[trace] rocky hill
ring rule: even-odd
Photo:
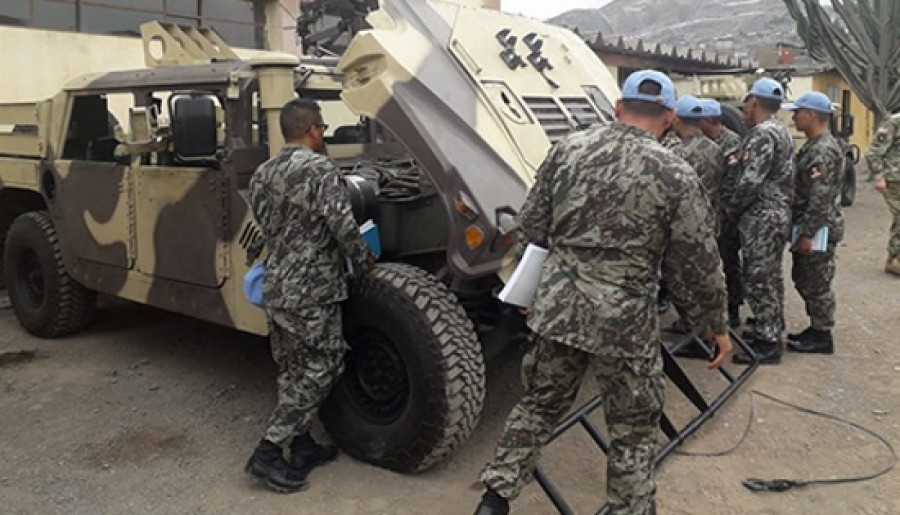
[[[803,44],[796,35],[794,22],[781,0],[616,0],[598,9],[580,9],[569,11],[551,19],[552,23],[578,29],[581,34],[600,32],[608,42],[621,35],[627,39],[641,38],[646,42],[703,50],[714,50],[718,47],[739,57],[747,57],[759,45],[772,45],[778,42]]]

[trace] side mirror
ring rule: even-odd
[[[177,158],[186,161],[215,159],[218,148],[218,134],[217,105],[213,95],[199,93],[173,94],[169,99],[169,111],[171,115],[171,123],[174,151]]]

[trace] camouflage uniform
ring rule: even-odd
[[[789,234],[794,184],[794,145],[788,130],[772,115],[754,127],[743,142],[741,158],[742,169],[735,181],[732,196],[726,200],[726,207],[737,215],[743,261],[743,275],[746,298],[756,318],[755,329],[762,342],[779,343],[784,325],[784,290],[782,266],[782,257]]]
[[[279,445],[293,436],[305,433],[320,404],[341,372],[346,344],[342,337],[340,302],[349,296],[343,268],[345,255],[361,266],[368,260],[368,250],[361,237],[337,168],[328,158],[301,146],[287,144],[279,154],[261,165],[251,178],[249,189],[251,207],[269,252],[263,290],[263,298],[269,325],[272,354],[278,368],[278,403],[271,416],[265,438]]]
[[[686,163],[664,150],[647,131],[615,123],[572,134],[553,149],[543,163],[520,214],[519,248],[530,242],[550,249],[528,325],[536,334],[537,343],[523,362],[524,396],[509,417],[492,462],[482,471],[482,482],[505,498],[515,498],[529,479],[553,428],[572,404],[585,373],[591,369],[605,398],[604,407],[611,440],[607,464],[608,497],[615,514],[653,513],[655,486],[652,475],[657,431],[665,395],[656,310],[652,309],[661,269],[675,288],[688,292],[695,303],[684,308],[689,323],[709,325],[718,332],[726,331],[724,282],[705,196],[698,178]]]
[[[812,237],[823,226],[829,227],[829,243],[826,251],[805,255],[793,252],[792,278],[796,288],[805,302],[812,328],[818,330],[830,330],[834,325],[835,299],[831,286],[835,273],[835,246],[843,239],[844,224],[840,206],[840,194],[842,181],[843,157],[840,146],[830,133],[827,132],[806,142],[798,154],[792,218],[792,224],[797,226],[797,234]]]
[[[892,222],[888,247],[888,265],[893,264],[900,272],[900,114],[895,114],[881,125],[878,130],[874,141],[871,145],[866,155],[870,170],[876,177],[883,177],[887,185],[883,195],[892,215]]]
[[[685,159],[686,155],[684,149],[683,142],[674,130],[670,129],[665,132],[660,140],[661,145],[668,149],[680,158]]]
[[[719,192],[723,171],[723,160],[720,147],[699,130],[683,138],[682,142],[686,161],[694,168],[701,180],[711,205],[711,210],[714,214],[716,235],[719,227],[718,214],[720,210]]]
[[[725,199],[729,199],[733,196],[735,180],[740,173],[740,156],[742,141],[741,137],[723,125],[718,136],[712,140],[718,144],[724,160],[722,177],[719,187],[719,205],[722,210],[719,214],[721,222],[718,242],[727,284],[729,310],[736,313],[744,298],[742,271],[740,252],[740,235],[735,217],[724,210]]]

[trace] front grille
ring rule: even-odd
[[[548,137],[551,143],[554,144],[564,138],[572,129],[572,125],[560,107],[552,97],[527,97],[523,99],[536,118]]]
[[[600,115],[595,109],[588,99],[583,97],[561,98],[562,104],[575,120],[579,129],[586,128],[602,121]]]

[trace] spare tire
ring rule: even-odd
[[[721,103],[722,121],[723,125],[737,134],[742,138],[746,137],[748,131],[746,126],[744,125],[741,111],[733,106]]]
[[[68,335],[84,329],[93,319],[96,303],[96,293],[79,284],[66,272],[56,232],[48,213],[43,211],[25,213],[17,217],[8,231],[3,256],[3,273],[14,312],[21,325],[30,333],[38,337],[53,338]]]
[[[346,357],[346,370],[321,409],[323,423],[338,445],[354,458],[401,473],[417,473],[441,463],[470,435],[481,414],[485,391],[485,369],[481,348],[470,321],[455,297],[447,288],[424,270],[407,264],[381,264],[352,286],[350,300],[344,305],[344,335],[351,348]]]

